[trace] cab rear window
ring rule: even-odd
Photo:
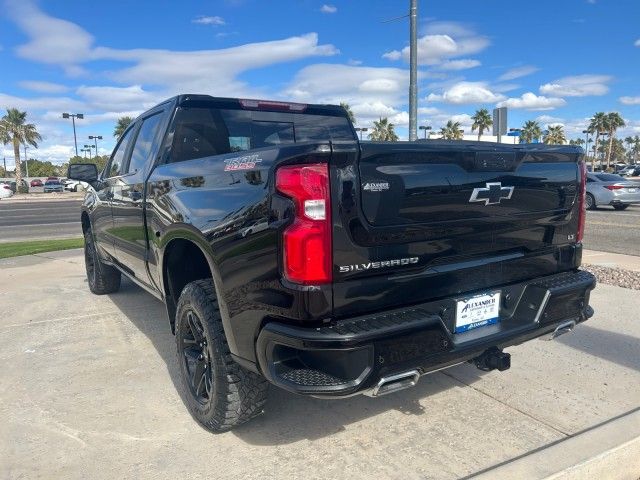
[[[350,125],[345,117],[287,112],[254,111],[198,107],[181,107],[177,111],[168,140],[170,146],[168,162],[178,162],[192,159],[229,153],[303,142],[324,141],[344,141],[355,140]]]

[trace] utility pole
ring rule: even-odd
[[[82,119],[84,118],[84,114],[79,113],[73,114],[66,113],[66,112],[62,114],[62,118],[66,119],[71,118],[72,120],[74,136],[74,139],[75,151],[77,157],[78,155],[77,139],[76,135],[75,118]]]
[[[410,0],[410,76],[409,99],[409,141],[417,141],[417,52],[417,0]]]
[[[3,157],[4,167],[4,173],[5,177],[9,178],[8,177],[8,175],[6,163],[6,157]]]

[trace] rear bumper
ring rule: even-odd
[[[534,338],[552,334],[557,327],[571,321],[579,324],[594,315],[588,304],[590,293],[596,283],[594,276],[584,271],[573,271],[533,280],[514,285],[492,288],[492,292],[500,289],[502,301],[499,323],[456,334],[452,333],[455,329],[455,297],[408,308],[336,321],[318,328],[308,328],[272,322],[265,325],[258,336],[256,347],[261,371],[272,383],[295,393],[326,397],[340,397],[373,390],[381,378],[404,372],[415,370],[421,375],[472,359],[493,347],[502,348],[519,344]]]

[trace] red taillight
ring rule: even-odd
[[[11,186],[6,185],[2,185],[2,188],[8,190],[12,189],[9,187]]]
[[[586,217],[586,194],[587,172],[587,168],[586,163],[583,161],[579,163],[580,173],[580,177],[581,185],[580,183],[579,204],[578,228],[577,237],[577,242],[582,242],[584,234]]]
[[[283,253],[285,278],[293,282],[307,284],[329,283],[332,279],[332,244],[329,175],[327,164],[311,164],[307,165],[283,166],[276,171],[276,187],[278,191],[291,198],[295,205],[295,221],[283,232]]]
[[[611,190],[619,190],[624,188],[623,186],[617,185],[606,185],[605,188]]]

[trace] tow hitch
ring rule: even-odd
[[[500,371],[504,371],[510,368],[510,354],[504,352],[496,347],[492,347],[479,356],[473,359],[472,361],[478,369],[485,371],[491,371],[496,369]]]

